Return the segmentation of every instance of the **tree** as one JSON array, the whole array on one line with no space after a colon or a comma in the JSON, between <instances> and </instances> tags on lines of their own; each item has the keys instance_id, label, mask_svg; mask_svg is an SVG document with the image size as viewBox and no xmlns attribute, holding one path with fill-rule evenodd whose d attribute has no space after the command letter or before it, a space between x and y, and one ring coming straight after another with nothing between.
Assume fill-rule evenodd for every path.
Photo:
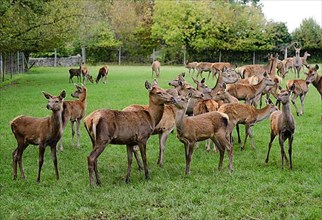
<instances>
[{"instance_id":1,"label":"tree","mask_svg":"<svg viewBox=\"0 0 322 220\"><path fill-rule=\"evenodd\" d=\"M302 48L309 49L322 49L322 29L316 21L312 18L308 18L303 20L299 28L296 28L292 34L294 40L299 42Z\"/></svg>"}]
</instances>

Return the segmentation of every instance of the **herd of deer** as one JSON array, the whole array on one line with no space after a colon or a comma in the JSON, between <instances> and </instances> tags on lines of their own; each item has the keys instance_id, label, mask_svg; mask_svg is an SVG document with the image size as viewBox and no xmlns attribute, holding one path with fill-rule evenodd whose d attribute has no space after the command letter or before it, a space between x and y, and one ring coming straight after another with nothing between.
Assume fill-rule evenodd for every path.
<instances>
[{"instance_id":1,"label":"herd of deer","mask_svg":"<svg viewBox=\"0 0 322 220\"><path fill-rule=\"evenodd\" d=\"M76 76L79 83L81 82L81 78L83 78L82 82L85 86L86 82L87 81L91 81L89 82L94 83L94 80L92 76L90 75L88 67L86 66L82 63L78 69L69 69L69 75L70 73L69 82L73 82L73 77ZM100 68L96 79L96 83L98 83L102 77L104 85L106 82L107 84L107 78L109 70L109 66L105 65L101 68Z\"/></svg>"},{"instance_id":2,"label":"herd of deer","mask_svg":"<svg viewBox=\"0 0 322 220\"><path fill-rule=\"evenodd\" d=\"M232 132L235 126L238 134L238 143L241 143L239 131L239 124L245 124L245 139L240 149L245 149L246 141L249 135L251 142L251 147L255 149L252 131L252 126L270 116L271 136L266 160L267 164L273 140L278 136L281 149L282 163L282 169L287 158L284 148L284 142L288 139L289 166L292 170L292 144L295 127L295 121L290 109L290 95L294 94L292 101L299 116L304 113L303 106L300 113L295 104L296 97L300 96L302 103L307 92L308 84L312 83L318 90L322 97L322 76L317 73L319 66L307 66L308 70L306 80L297 79L288 81L286 89L281 89L281 78L276 76L277 56L270 56L267 66L255 65L250 65L240 68L238 73L229 63L216 63L216 65L202 64L202 71L208 71L217 77L217 84L211 89L205 83L205 78L199 81L193 78L196 88L187 82L183 73L168 83L174 88L164 89L159 86L155 79L152 84L146 80L145 85L149 95L149 104L145 106L133 104L121 110L102 109L94 111L85 117L87 90L84 85L75 85L76 90L72 95L77 100L65 101L66 92L64 90L57 96L42 92L48 101L47 108L52 111L52 116L45 118L38 118L26 116L19 116L11 121L11 128L19 146L13 151L13 178L17 179L17 165L19 164L21 177L25 178L22 162L22 155L28 144L39 145L39 163L37 180L39 183L45 148L49 145L51 149L55 170L56 178L59 179L56 154L56 145L61 141L63 132L68 122L72 122L72 144L74 144L74 122L77 126L77 146L80 147L80 123L83 118L86 130L92 143L92 150L88 157L88 169L91 186L102 184L98 172L97 161L99 156L109 144L127 145L128 162L126 182L130 181L132 159L134 155L140 169L144 169L145 177L149 178L149 171L147 166L146 145L151 135L157 134L159 138L159 155L157 163L161 168L164 164L164 153L168 136L175 128L177 132L177 138L185 145L186 168L185 173L189 175L192 156L197 142L208 140L206 145L209 152L211 140L214 144L214 150L218 150L220 156L218 170L221 170L226 149L229 157L229 171L233 172L233 143ZM257 104L263 94L267 95L267 106L257 109ZM281 111L270 101L269 94L273 95L282 106ZM160 77L160 62L156 71L156 76ZM97 81L105 74L100 71ZM85 69L81 68L76 70L81 73ZM62 141L59 149L63 151ZM240 79L238 75L242 75L245 79ZM108 67L103 67L106 72L108 72ZM245 103L238 102L243 99ZM140 150L141 157L137 154ZM210 70L205 68L211 66Z\"/></svg>"}]
</instances>

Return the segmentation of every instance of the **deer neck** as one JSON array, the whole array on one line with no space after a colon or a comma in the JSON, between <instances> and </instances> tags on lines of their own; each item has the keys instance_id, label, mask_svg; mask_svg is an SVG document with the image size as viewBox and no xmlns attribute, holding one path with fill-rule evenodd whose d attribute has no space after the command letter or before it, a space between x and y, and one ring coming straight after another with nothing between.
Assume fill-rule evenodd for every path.
<instances>
[{"instance_id":1,"label":"deer neck","mask_svg":"<svg viewBox=\"0 0 322 220\"><path fill-rule=\"evenodd\" d=\"M312 80L312 84L317 88L319 88L319 84L320 86L322 83L321 84L322 78L322 76L318 74L317 74L316 78L313 82Z\"/></svg>"},{"instance_id":2,"label":"deer neck","mask_svg":"<svg viewBox=\"0 0 322 220\"><path fill-rule=\"evenodd\" d=\"M148 109L147 109L153 120L153 126L155 127L160 121L163 115L164 109L164 104L162 104L154 103L151 99L150 97L149 105Z\"/></svg>"},{"instance_id":3,"label":"deer neck","mask_svg":"<svg viewBox=\"0 0 322 220\"><path fill-rule=\"evenodd\" d=\"M259 84L252 86L256 89L255 93L255 97L256 96L261 93L262 93L266 86L265 81L264 83L264 78L263 80L258 83Z\"/></svg>"},{"instance_id":4,"label":"deer neck","mask_svg":"<svg viewBox=\"0 0 322 220\"><path fill-rule=\"evenodd\" d=\"M267 118L271 114L270 109L270 105L266 105L264 108L256 110L257 114L257 117L256 122L259 122Z\"/></svg>"},{"instance_id":5,"label":"deer neck","mask_svg":"<svg viewBox=\"0 0 322 220\"><path fill-rule=\"evenodd\" d=\"M176 126L178 134L182 134L183 128L184 130L184 126L183 124L186 112L188 105L188 103L184 108L180 109L177 109L175 120L176 124Z\"/></svg>"},{"instance_id":6,"label":"deer neck","mask_svg":"<svg viewBox=\"0 0 322 220\"><path fill-rule=\"evenodd\" d=\"M60 111L53 111L51 118L50 117L51 133L52 137L57 137L59 141L60 137L61 138L63 130L63 121L62 114L63 110L58 110Z\"/></svg>"}]
</instances>

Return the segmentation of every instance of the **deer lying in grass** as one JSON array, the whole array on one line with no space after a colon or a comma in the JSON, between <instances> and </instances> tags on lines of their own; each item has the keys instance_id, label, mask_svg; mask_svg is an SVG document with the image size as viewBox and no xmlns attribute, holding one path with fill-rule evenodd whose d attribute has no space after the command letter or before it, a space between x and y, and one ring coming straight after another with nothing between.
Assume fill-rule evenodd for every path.
<instances>
[{"instance_id":1,"label":"deer lying in grass","mask_svg":"<svg viewBox=\"0 0 322 220\"><path fill-rule=\"evenodd\" d=\"M306 80L307 83L312 83L314 87L316 87L317 90L320 94L322 100L322 76L318 74L318 71L319 67L317 64L313 67L308 66L309 71L308 72L306 75L307 75Z\"/></svg>"},{"instance_id":2,"label":"deer lying in grass","mask_svg":"<svg viewBox=\"0 0 322 220\"><path fill-rule=\"evenodd\" d=\"M81 66L83 81L84 86L86 83L86 81L91 81L89 82L94 83L94 79L93 78L89 73L89 69L83 64Z\"/></svg>"},{"instance_id":3,"label":"deer lying in grass","mask_svg":"<svg viewBox=\"0 0 322 220\"><path fill-rule=\"evenodd\" d=\"M152 79L155 72L156 78L158 78L160 77L160 69L161 65L159 61L157 60L155 60L152 64L151 66L152 70Z\"/></svg>"},{"instance_id":4,"label":"deer lying in grass","mask_svg":"<svg viewBox=\"0 0 322 220\"><path fill-rule=\"evenodd\" d=\"M126 179L126 183L130 181L130 176L132 159L133 147L135 145L139 145L146 179L149 177L149 172L147 167L146 150L146 144L150 136L161 119L164 111L164 104L168 104L174 101L174 98L165 91L156 85L151 86L151 85L147 80L144 85L149 92L149 106L147 110L129 111L121 111L105 109L96 110L90 114L84 119L85 127L92 141L93 149L88 158L88 167L91 187L94 185L94 172L96 179L96 184L101 184L101 183L98 173L97 160L108 144L119 144L127 146L128 164Z\"/></svg>"},{"instance_id":5,"label":"deer lying in grass","mask_svg":"<svg viewBox=\"0 0 322 220\"><path fill-rule=\"evenodd\" d=\"M297 79L293 80L288 80L286 83L286 88L293 94L291 100L296 110L297 116L300 116L304 114L304 100L308 91L308 85L309 83L305 80L300 79ZM296 101L297 97L300 97L301 107L301 111L299 111L298 106L297 108ZM294 84L294 88L293 86Z\"/></svg>"},{"instance_id":6,"label":"deer lying in grass","mask_svg":"<svg viewBox=\"0 0 322 220\"><path fill-rule=\"evenodd\" d=\"M228 130L231 136L231 134L233 129L237 123L240 124L245 124L245 137L244 142L241 147L242 150L244 150L248 135L250 137L251 141L252 148L255 150L255 146L251 127L255 125L257 123L269 117L271 113L277 110L277 107L270 102L270 103L263 108L261 109L257 109L252 106L247 104L237 103L229 103L222 106L218 109L218 112L224 113L228 115L229 119L229 123Z\"/></svg>"},{"instance_id":7,"label":"deer lying in grass","mask_svg":"<svg viewBox=\"0 0 322 220\"><path fill-rule=\"evenodd\" d=\"M85 116L86 110L86 102L87 90L85 86L80 86L76 84L75 85L76 89L74 93L71 94L72 97L77 98L79 100L64 101L63 108L64 108L63 113L63 129L65 129L69 120L71 122L72 134L72 146L74 146L74 140L75 130L74 126L76 121L77 141L77 147L80 148L80 123L84 116ZM63 151L63 136L60 140L60 151Z\"/></svg>"},{"instance_id":8,"label":"deer lying in grass","mask_svg":"<svg viewBox=\"0 0 322 220\"><path fill-rule=\"evenodd\" d=\"M286 90L282 90L279 94L277 100L278 102L282 102L282 111L279 110L271 114L270 119L270 124L271 130L270 135L270 139L267 156L265 162L268 164L270 151L274 140L277 135L279 136L279 143L281 148L282 166L282 170L284 167L284 157L287 161L284 148L284 143L288 138L288 142L289 148L288 148L290 168L291 169L293 168L292 163L292 147L293 137L295 129L295 123L294 118L291 112L289 103L290 97L290 91ZM295 87L294 83L291 87Z\"/></svg>"},{"instance_id":9,"label":"deer lying in grass","mask_svg":"<svg viewBox=\"0 0 322 220\"><path fill-rule=\"evenodd\" d=\"M40 182L40 177L41 169L43 164L44 154L46 146L49 145L51 149L52 154L52 158L54 165L55 169L55 173L57 180L59 179L58 166L57 168L56 145L62 136L63 130L62 114L63 110L63 100L66 95L64 89L59 96L53 96L48 93L44 92L43 93L46 99L48 99L47 109L52 111L51 117L42 118L38 118L27 116L19 116L11 121L11 129L17 141L18 147L12 152L13 158L13 179L15 180L17 176L17 166L18 162L22 178L25 179L25 177L22 162L22 156L24 151L29 144L39 145L39 165L37 178L37 182Z\"/></svg>"},{"instance_id":10,"label":"deer lying in grass","mask_svg":"<svg viewBox=\"0 0 322 220\"><path fill-rule=\"evenodd\" d=\"M109 69L108 65L105 65L99 69L98 75L96 79L96 83L98 83L102 77L103 81L104 84L107 83L107 78L109 70Z\"/></svg>"},{"instance_id":11,"label":"deer lying in grass","mask_svg":"<svg viewBox=\"0 0 322 220\"><path fill-rule=\"evenodd\" d=\"M73 77L76 76L77 78L77 80L80 84L81 78L81 71L82 73L81 69L81 65L79 68L80 69L69 69L69 73L70 75L69 79L69 83L72 82L73 84Z\"/></svg>"},{"instance_id":12,"label":"deer lying in grass","mask_svg":"<svg viewBox=\"0 0 322 220\"><path fill-rule=\"evenodd\" d=\"M229 120L227 115L215 111L195 116L188 117L184 115L187 108L189 100L189 97L182 96L177 99L175 106L178 108L176 120L177 136L180 141L185 144L186 171L186 175L190 175L190 165L193 152L194 148L196 142L202 141L210 138L216 145L220 153L220 158L219 163L218 170L221 171L225 150L227 150L229 155L229 169L231 173L233 170L233 151L232 147L227 138L227 128Z\"/></svg>"},{"instance_id":13,"label":"deer lying in grass","mask_svg":"<svg viewBox=\"0 0 322 220\"><path fill-rule=\"evenodd\" d=\"M258 96L260 96L266 87L267 86L271 86L275 85L275 82L274 82L269 78L264 77L259 83L255 85L241 84L232 84L225 90L228 92L233 96L240 100L245 100L246 105L247 104L253 104L256 108L257 103L255 102L258 100L254 99ZM263 75L266 76L266 74Z\"/></svg>"},{"instance_id":14,"label":"deer lying in grass","mask_svg":"<svg viewBox=\"0 0 322 220\"><path fill-rule=\"evenodd\" d=\"M185 64L185 69L186 67L189 71L189 75L191 75L191 70L193 70L193 74L194 74L198 64L198 62L189 62L191 63L188 62L186 63Z\"/></svg>"}]
</instances>

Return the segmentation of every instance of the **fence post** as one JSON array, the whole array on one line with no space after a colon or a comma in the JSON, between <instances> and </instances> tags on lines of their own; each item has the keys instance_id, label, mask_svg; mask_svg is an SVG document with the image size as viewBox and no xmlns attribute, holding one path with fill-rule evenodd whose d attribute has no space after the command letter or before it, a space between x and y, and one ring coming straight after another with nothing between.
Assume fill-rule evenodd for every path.
<instances>
[{"instance_id":1,"label":"fence post","mask_svg":"<svg viewBox=\"0 0 322 220\"><path fill-rule=\"evenodd\" d=\"M121 47L120 45L118 52L118 65L121 65Z\"/></svg>"},{"instance_id":2,"label":"fence post","mask_svg":"<svg viewBox=\"0 0 322 220\"><path fill-rule=\"evenodd\" d=\"M256 56L255 50L253 53L253 64L255 64L256 58L255 60Z\"/></svg>"},{"instance_id":3,"label":"fence post","mask_svg":"<svg viewBox=\"0 0 322 220\"><path fill-rule=\"evenodd\" d=\"M57 65L57 51L55 48L54 55L54 67L58 66Z\"/></svg>"},{"instance_id":4,"label":"fence post","mask_svg":"<svg viewBox=\"0 0 322 220\"><path fill-rule=\"evenodd\" d=\"M82 47L82 63L85 64L86 58L86 52L85 47Z\"/></svg>"},{"instance_id":5,"label":"fence post","mask_svg":"<svg viewBox=\"0 0 322 220\"><path fill-rule=\"evenodd\" d=\"M2 75L2 82L4 82L4 76L3 63L2 52L0 52L0 75Z\"/></svg>"}]
</instances>

